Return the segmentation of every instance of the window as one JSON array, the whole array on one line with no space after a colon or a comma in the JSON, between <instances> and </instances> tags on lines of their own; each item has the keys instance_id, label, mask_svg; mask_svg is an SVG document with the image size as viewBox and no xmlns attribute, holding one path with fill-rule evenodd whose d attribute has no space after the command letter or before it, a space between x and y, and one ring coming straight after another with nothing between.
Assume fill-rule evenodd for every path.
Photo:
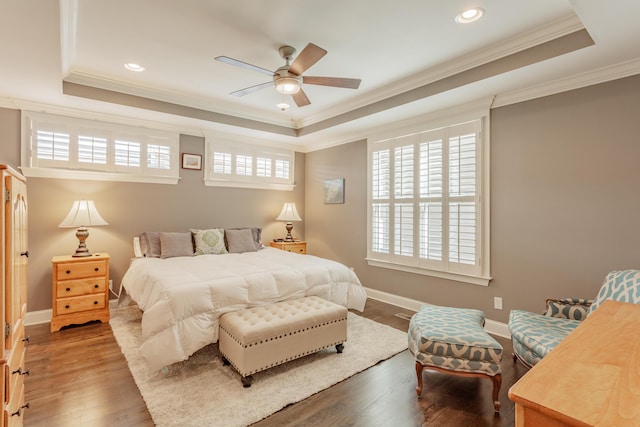
<instances>
[{"instance_id":1,"label":"window","mask_svg":"<svg viewBox=\"0 0 640 427\"><path fill-rule=\"evenodd\" d=\"M294 186L293 165L295 153L290 150L261 146L253 144L227 141L221 138L211 139L207 138L205 145L205 184L209 186L218 186L256 188L283 190L292 190Z\"/></svg>"},{"instance_id":2,"label":"window","mask_svg":"<svg viewBox=\"0 0 640 427\"><path fill-rule=\"evenodd\" d=\"M483 161L488 144L483 131L483 118L459 124L426 131L411 132L401 136L369 141L369 207L368 264L486 285L489 279L488 226L488 177L483 175Z\"/></svg>"},{"instance_id":3,"label":"window","mask_svg":"<svg viewBox=\"0 0 640 427\"><path fill-rule=\"evenodd\" d=\"M22 169L26 176L55 178L86 179L162 183L177 183L179 176L178 154L179 150L179 134L175 133L103 122L24 111L23 116L24 127L22 149Z\"/></svg>"}]
</instances>

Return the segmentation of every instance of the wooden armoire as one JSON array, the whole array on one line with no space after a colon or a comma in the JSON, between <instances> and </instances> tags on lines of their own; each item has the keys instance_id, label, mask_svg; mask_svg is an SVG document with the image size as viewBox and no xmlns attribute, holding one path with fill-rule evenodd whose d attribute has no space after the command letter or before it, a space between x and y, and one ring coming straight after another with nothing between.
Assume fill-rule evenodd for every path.
<instances>
[{"instance_id":1,"label":"wooden armoire","mask_svg":"<svg viewBox=\"0 0 640 427\"><path fill-rule=\"evenodd\" d=\"M23 425L24 414L29 405L24 400L24 376L30 374L25 365L25 347L29 339L25 335L24 322L27 304L27 268L28 262L27 191L26 180L21 174L9 166L0 165L2 192L4 203L1 214L0 243L0 278L2 285L0 296L0 314L4 320L4 345L3 356L0 362L2 366L2 381L3 415L0 421L0 427Z\"/></svg>"}]
</instances>

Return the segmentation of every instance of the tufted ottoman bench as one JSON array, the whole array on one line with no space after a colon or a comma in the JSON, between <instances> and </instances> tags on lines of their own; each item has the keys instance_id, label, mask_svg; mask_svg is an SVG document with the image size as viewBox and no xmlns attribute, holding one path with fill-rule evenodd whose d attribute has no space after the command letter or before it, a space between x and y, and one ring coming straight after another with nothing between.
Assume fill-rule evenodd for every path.
<instances>
[{"instance_id":1,"label":"tufted ottoman bench","mask_svg":"<svg viewBox=\"0 0 640 427\"><path fill-rule=\"evenodd\" d=\"M251 387L252 374L335 345L338 353L342 352L344 343L347 339L347 314L348 310L344 307L315 296L311 296L295 300L285 301L224 314L220 319L219 336L219 348L223 358L223 363L232 365L242 377L243 387Z\"/></svg>"},{"instance_id":2,"label":"tufted ottoman bench","mask_svg":"<svg viewBox=\"0 0 640 427\"><path fill-rule=\"evenodd\" d=\"M410 320L408 336L408 346L416 361L416 371L418 382L416 390L419 397L422 393L423 382L422 373L423 369L431 369L449 373L467 376L484 377L493 380L493 404L496 412L500 410L499 392L502 380L501 373L502 346L483 329L485 318L484 313L479 310L436 306L425 304Z\"/></svg>"}]
</instances>

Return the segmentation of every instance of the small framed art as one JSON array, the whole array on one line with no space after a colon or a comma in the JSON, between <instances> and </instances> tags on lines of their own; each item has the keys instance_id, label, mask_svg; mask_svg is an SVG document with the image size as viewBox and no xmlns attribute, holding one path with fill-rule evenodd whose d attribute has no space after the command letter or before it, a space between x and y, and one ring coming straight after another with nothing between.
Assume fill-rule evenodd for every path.
<instances>
[{"instance_id":1,"label":"small framed art","mask_svg":"<svg viewBox=\"0 0 640 427\"><path fill-rule=\"evenodd\" d=\"M338 179L324 180L324 204L344 204L344 178L340 178Z\"/></svg>"},{"instance_id":2,"label":"small framed art","mask_svg":"<svg viewBox=\"0 0 640 427\"><path fill-rule=\"evenodd\" d=\"M182 169L202 170L202 155L196 154L182 153Z\"/></svg>"}]
</instances>

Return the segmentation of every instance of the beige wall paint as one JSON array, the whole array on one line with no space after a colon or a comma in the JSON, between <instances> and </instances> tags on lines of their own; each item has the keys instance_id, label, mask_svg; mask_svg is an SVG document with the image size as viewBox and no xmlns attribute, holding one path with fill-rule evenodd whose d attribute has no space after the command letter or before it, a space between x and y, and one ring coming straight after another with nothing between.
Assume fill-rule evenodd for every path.
<instances>
[{"instance_id":1,"label":"beige wall paint","mask_svg":"<svg viewBox=\"0 0 640 427\"><path fill-rule=\"evenodd\" d=\"M430 303L483 309L490 319L507 322L510 309L543 310L545 298L571 296L594 297L606 273L613 269L640 268L640 138L640 75L629 78L491 110L491 254L493 279L488 287L467 284L369 266L365 262L366 251L366 140L306 154L306 235L311 253L338 260L354 267L363 284L370 288ZM322 180L345 177L346 185L345 205L326 205L322 203ZM492 308L494 296L503 297L503 311Z\"/></svg>"},{"instance_id":2,"label":"beige wall paint","mask_svg":"<svg viewBox=\"0 0 640 427\"><path fill-rule=\"evenodd\" d=\"M366 140L296 156L296 189L292 192L250 190L204 187L200 171L181 170L181 182L175 186L167 185L36 179L29 179L30 222L29 311L51 308L50 257L73 252L77 244L73 231L57 227L76 197L92 198L110 226L92 228L88 244L91 251L109 251L113 257L111 275L118 284L132 255L131 237L145 230L186 230L191 227L263 225L265 241L284 234L284 225L273 220L284 201L295 201L304 222L294 224L294 236L307 239L309 253L343 262L354 269L366 287L430 303L483 309L490 319L506 322L510 308L541 311L546 297L595 296L604 275L612 269L640 268L640 168L636 165L640 155L640 75L497 109L491 111L492 150L491 199L492 221L492 282L487 288L368 266L364 259L366 255ZM0 163L19 164L20 113L15 110L0 109ZM345 177L345 203L338 205L323 204L323 180ZM202 138L181 136L181 152L204 153ZM493 296L503 297L504 310L493 310Z\"/></svg>"},{"instance_id":3,"label":"beige wall paint","mask_svg":"<svg viewBox=\"0 0 640 427\"><path fill-rule=\"evenodd\" d=\"M29 282L28 311L51 309L51 258L55 255L73 254L78 244L74 230L57 228L76 198L94 199L97 209L110 225L91 228L87 246L91 252L108 252L111 256L110 274L114 284L118 287L133 255L132 238L144 231L187 231L192 228L259 226L263 228L263 241L267 244L270 239L284 236L286 231L283 223L274 220L285 202L294 201L301 216L305 218L304 200L305 154L296 153L295 166L295 190L282 191L204 187L202 171L180 169L180 182L175 185L88 181L33 178L28 179L29 223ZM18 164L16 148L20 146L19 126L21 114L15 110L0 109L0 163ZM180 152L204 154L204 139L199 137L180 135ZM294 235L304 239L304 222L294 224Z\"/></svg>"}]
</instances>

